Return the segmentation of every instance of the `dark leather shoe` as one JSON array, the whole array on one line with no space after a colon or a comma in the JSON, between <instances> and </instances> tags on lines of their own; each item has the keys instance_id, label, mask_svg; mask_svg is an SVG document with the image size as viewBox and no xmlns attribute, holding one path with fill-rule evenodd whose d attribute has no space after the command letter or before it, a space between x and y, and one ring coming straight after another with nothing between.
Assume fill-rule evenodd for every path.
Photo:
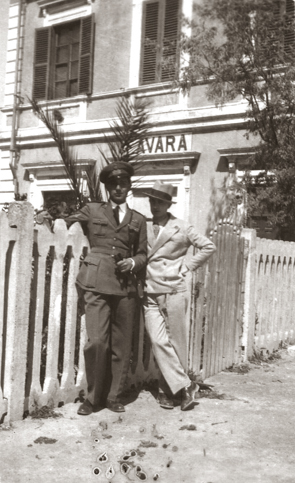
<instances>
[{"instance_id":1,"label":"dark leather shoe","mask_svg":"<svg viewBox=\"0 0 295 483\"><path fill-rule=\"evenodd\" d=\"M84 416L90 415L93 411L93 405L86 399L79 408L77 412L77 414L82 415L86 415Z\"/></svg>"},{"instance_id":2,"label":"dark leather shoe","mask_svg":"<svg viewBox=\"0 0 295 483\"><path fill-rule=\"evenodd\" d=\"M158 401L161 407L165 409L172 409L174 408L174 404L172 399L167 396L168 395L162 392L159 392L158 397Z\"/></svg>"},{"instance_id":3,"label":"dark leather shoe","mask_svg":"<svg viewBox=\"0 0 295 483\"><path fill-rule=\"evenodd\" d=\"M125 410L124 405L116 401L108 400L107 398L106 404L106 408L114 412L125 412Z\"/></svg>"},{"instance_id":4,"label":"dark leather shoe","mask_svg":"<svg viewBox=\"0 0 295 483\"><path fill-rule=\"evenodd\" d=\"M182 411L186 411L192 409L196 403L195 398L195 392L197 392L199 388L195 381L191 381L191 383L189 387L185 388L182 389L182 396L181 409Z\"/></svg>"}]
</instances>

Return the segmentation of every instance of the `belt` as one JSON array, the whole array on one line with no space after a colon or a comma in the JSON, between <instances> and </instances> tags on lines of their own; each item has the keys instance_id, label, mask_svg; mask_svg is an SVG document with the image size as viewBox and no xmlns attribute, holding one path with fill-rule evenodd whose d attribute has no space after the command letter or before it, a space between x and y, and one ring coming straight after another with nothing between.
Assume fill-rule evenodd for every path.
<instances>
[{"instance_id":1,"label":"belt","mask_svg":"<svg viewBox=\"0 0 295 483\"><path fill-rule=\"evenodd\" d=\"M97 253L109 255L114 255L120 253L124 259L130 257L130 252L127 250L123 248L116 247L112 248L102 247L94 247L92 248L91 249L91 253Z\"/></svg>"}]
</instances>

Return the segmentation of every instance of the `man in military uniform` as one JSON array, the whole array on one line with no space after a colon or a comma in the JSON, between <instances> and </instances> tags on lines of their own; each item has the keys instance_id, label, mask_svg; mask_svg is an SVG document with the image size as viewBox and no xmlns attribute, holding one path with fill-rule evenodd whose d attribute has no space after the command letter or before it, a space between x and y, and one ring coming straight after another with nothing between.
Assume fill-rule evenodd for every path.
<instances>
[{"instance_id":1,"label":"man in military uniform","mask_svg":"<svg viewBox=\"0 0 295 483\"><path fill-rule=\"evenodd\" d=\"M84 349L85 365L88 388L87 398L78 409L79 415L90 415L96 408L104 406L115 412L126 411L120 400L129 367L133 327L137 300L137 290L146 262L147 247L146 224L144 216L127 206L126 198L131 186L132 166L125 162L117 162L109 165L101 171L100 180L105 185L109 195L109 202L89 203L76 213L65 219L68 224L79 221L86 226L91 250L83 262L77 278L77 285L83 290L88 340Z\"/></svg>"}]
</instances>

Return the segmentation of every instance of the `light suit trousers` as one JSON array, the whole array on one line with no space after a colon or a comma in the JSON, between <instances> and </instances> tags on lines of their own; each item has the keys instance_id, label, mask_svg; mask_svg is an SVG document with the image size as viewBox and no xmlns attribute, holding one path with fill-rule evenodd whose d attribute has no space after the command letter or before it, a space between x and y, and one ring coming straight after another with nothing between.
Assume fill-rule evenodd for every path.
<instances>
[{"instance_id":1,"label":"light suit trousers","mask_svg":"<svg viewBox=\"0 0 295 483\"><path fill-rule=\"evenodd\" d=\"M153 353L163 377L165 381L160 381L160 387L165 393L165 382L174 395L183 388L190 384L190 380L187 374L188 356L188 340L186 326L187 294L186 291L173 294L147 294L147 298L144 305L145 323L146 329L151 340Z\"/></svg>"}]
</instances>

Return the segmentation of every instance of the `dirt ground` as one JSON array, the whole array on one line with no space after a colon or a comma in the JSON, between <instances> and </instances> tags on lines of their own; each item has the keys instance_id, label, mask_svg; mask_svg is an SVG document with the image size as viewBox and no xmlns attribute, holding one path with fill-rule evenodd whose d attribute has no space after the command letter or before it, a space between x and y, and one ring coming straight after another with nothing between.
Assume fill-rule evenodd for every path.
<instances>
[{"instance_id":1,"label":"dirt ground","mask_svg":"<svg viewBox=\"0 0 295 483\"><path fill-rule=\"evenodd\" d=\"M223 372L207 380L207 384L212 384L221 399L202 397L192 411L181 413L179 405L172 410L165 410L159 407L152 392L145 390L127 404L125 413L120 416L105 409L86 417L76 415L79 403L68 404L55 411L61 414L59 418L37 419L28 418L8 426L5 422L0 426L0 483L51 483L55 482L76 483L93 481L119 483L142 481L165 483L295 483L295 356L283 350L280 357L272 362L249 365L250 370L245 372Z\"/></svg>"}]
</instances>

